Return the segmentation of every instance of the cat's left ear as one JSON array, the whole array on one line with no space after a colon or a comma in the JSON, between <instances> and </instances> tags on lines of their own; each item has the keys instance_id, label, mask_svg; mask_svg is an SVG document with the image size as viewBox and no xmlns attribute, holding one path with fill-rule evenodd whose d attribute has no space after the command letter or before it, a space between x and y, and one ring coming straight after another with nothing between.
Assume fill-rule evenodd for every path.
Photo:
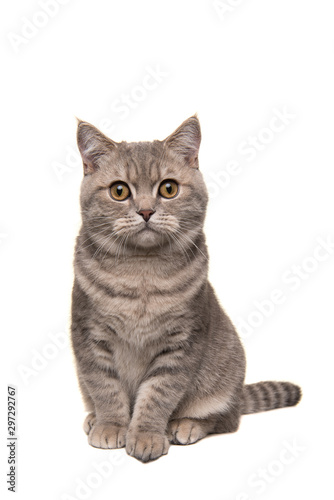
<instances>
[{"instance_id":1,"label":"cat's left ear","mask_svg":"<svg viewBox=\"0 0 334 500\"><path fill-rule=\"evenodd\" d=\"M168 137L165 140L166 145L172 149L186 160L189 166L193 168L198 168L198 156L201 139L201 133L200 124L196 114L186 120Z\"/></svg>"},{"instance_id":2,"label":"cat's left ear","mask_svg":"<svg viewBox=\"0 0 334 500\"><path fill-rule=\"evenodd\" d=\"M106 154L116 147L118 147L116 143L107 137L95 127L89 123L78 119L77 138L77 142L80 153L82 157L85 175L92 174L99 169L99 159L105 154Z\"/></svg>"}]
</instances>

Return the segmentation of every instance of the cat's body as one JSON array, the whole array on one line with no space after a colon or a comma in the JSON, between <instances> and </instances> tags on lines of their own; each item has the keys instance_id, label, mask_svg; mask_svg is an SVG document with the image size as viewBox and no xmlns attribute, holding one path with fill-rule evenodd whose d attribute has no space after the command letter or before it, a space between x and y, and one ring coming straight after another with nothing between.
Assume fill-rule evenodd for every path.
<instances>
[{"instance_id":1,"label":"cat's body","mask_svg":"<svg viewBox=\"0 0 334 500\"><path fill-rule=\"evenodd\" d=\"M200 131L198 119L193 116L164 141L148 143L113 143L88 123L80 122L78 128L78 142L85 169L81 198L83 224L77 239L72 311L72 339L81 389L89 415L84 422L90 445L103 448L125 447L128 453L143 461L153 460L166 453L170 443L189 444L211 433L234 432L237 428L242 414L297 404L300 398L300 388L287 382L266 382L244 386L245 360L243 349L232 324L220 306L207 279L208 257L203 228L208 194L199 170L197 157L200 141Z\"/></svg>"}]
</instances>

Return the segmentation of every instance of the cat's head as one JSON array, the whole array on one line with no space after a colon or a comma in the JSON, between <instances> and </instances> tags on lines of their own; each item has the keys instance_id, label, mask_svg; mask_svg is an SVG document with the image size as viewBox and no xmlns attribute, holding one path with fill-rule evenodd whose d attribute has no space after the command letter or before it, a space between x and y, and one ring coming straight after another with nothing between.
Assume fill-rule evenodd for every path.
<instances>
[{"instance_id":1,"label":"cat's head","mask_svg":"<svg viewBox=\"0 0 334 500\"><path fill-rule=\"evenodd\" d=\"M82 220L86 230L98 245L102 245L107 252L109 247L112 251L120 245L149 251L153 248L162 248L168 245L183 248L188 248L202 231L208 198L206 188L201 174L198 168L198 154L201 138L200 125L197 116L192 116L163 141L143 142L114 142L88 123L79 120L77 134L78 146L83 160L84 170L81 193Z\"/></svg>"}]
</instances>

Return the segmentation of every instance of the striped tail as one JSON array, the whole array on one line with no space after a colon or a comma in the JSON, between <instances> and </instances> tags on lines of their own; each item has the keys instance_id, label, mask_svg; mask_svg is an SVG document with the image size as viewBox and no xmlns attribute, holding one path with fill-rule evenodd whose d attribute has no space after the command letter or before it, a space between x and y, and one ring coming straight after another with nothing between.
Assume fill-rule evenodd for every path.
<instances>
[{"instance_id":1,"label":"striped tail","mask_svg":"<svg viewBox=\"0 0 334 500\"><path fill-rule=\"evenodd\" d=\"M297 405L301 398L302 394L301 388L298 386L289 382L265 381L247 385L244 386L243 393L243 409L242 414L248 414L266 411L274 409Z\"/></svg>"}]
</instances>

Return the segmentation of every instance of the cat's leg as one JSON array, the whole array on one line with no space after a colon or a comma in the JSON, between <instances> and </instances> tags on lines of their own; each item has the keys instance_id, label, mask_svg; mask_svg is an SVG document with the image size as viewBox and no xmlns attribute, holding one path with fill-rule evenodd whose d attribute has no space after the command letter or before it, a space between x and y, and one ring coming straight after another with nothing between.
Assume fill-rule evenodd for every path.
<instances>
[{"instance_id":1,"label":"cat's leg","mask_svg":"<svg viewBox=\"0 0 334 500\"><path fill-rule=\"evenodd\" d=\"M96 417L95 413L91 412L86 417L83 424L83 428L84 432L88 435L90 432L92 428L95 423L96 419Z\"/></svg>"},{"instance_id":2,"label":"cat's leg","mask_svg":"<svg viewBox=\"0 0 334 500\"><path fill-rule=\"evenodd\" d=\"M114 357L114 342L99 325L94 325L90 318L92 312L91 305L88 301L87 296L81 289L76 281L73 288L72 323L71 329L72 337L72 344L75 356L80 385L82 390L87 409L90 413L85 421L85 430L88 434L88 441L90 445L100 448L119 448L125 446L125 438L130 420L130 403L129 396L122 385L119 374L115 366Z\"/></svg>"},{"instance_id":3,"label":"cat's leg","mask_svg":"<svg viewBox=\"0 0 334 500\"><path fill-rule=\"evenodd\" d=\"M78 377L79 385L83 400L85 409L86 411L94 413L95 411L95 406L93 400L90 395L88 391L88 389L79 371L78 372Z\"/></svg>"},{"instance_id":4,"label":"cat's leg","mask_svg":"<svg viewBox=\"0 0 334 500\"><path fill-rule=\"evenodd\" d=\"M170 445L166 432L167 426L170 416L179 402L183 395L189 382L189 375L180 367L173 366L172 368L162 367L151 371L141 385L138 391L132 417L126 438L126 450L128 454L144 462L154 460L167 453Z\"/></svg>"},{"instance_id":5,"label":"cat's leg","mask_svg":"<svg viewBox=\"0 0 334 500\"><path fill-rule=\"evenodd\" d=\"M186 418L173 419L169 422L167 432L168 438L171 444L192 444L203 438L213 431L214 425L209 419L198 419L190 418L184 417Z\"/></svg>"},{"instance_id":6,"label":"cat's leg","mask_svg":"<svg viewBox=\"0 0 334 500\"><path fill-rule=\"evenodd\" d=\"M113 376L104 372L98 373L97 371L90 374L86 383L95 405L95 413L89 413L84 423L84 429L88 435L88 441L90 445L94 447L111 449L124 447L126 434L130 420L130 410L129 399L115 373Z\"/></svg>"},{"instance_id":7,"label":"cat's leg","mask_svg":"<svg viewBox=\"0 0 334 500\"><path fill-rule=\"evenodd\" d=\"M90 396L87 388L85 384L84 383L80 383L81 391L83 398L86 411L88 411L89 412L84 421L83 428L85 433L88 435L96 420L95 406L93 400Z\"/></svg>"},{"instance_id":8,"label":"cat's leg","mask_svg":"<svg viewBox=\"0 0 334 500\"><path fill-rule=\"evenodd\" d=\"M122 385L118 374L113 364L111 353L106 351L104 357L101 356L101 346L94 348L83 340L80 344L80 351L77 349L77 361L80 387L82 392L86 408L90 412L87 416L84 423L84 430L88 436L88 441L91 446L99 448L120 448L125 446L125 438L130 420L130 404L129 397Z\"/></svg>"},{"instance_id":9,"label":"cat's leg","mask_svg":"<svg viewBox=\"0 0 334 500\"><path fill-rule=\"evenodd\" d=\"M206 417L196 418L197 417L188 416L176 418L172 418L169 422L167 432L171 444L180 444L185 445L194 443L210 434L230 433L236 431L239 426L241 413L239 404L235 403L221 413L211 414Z\"/></svg>"},{"instance_id":10,"label":"cat's leg","mask_svg":"<svg viewBox=\"0 0 334 500\"><path fill-rule=\"evenodd\" d=\"M95 422L96 419L94 402L89 393L86 385L78 368L77 373L80 390L86 411L89 412L84 421L83 426L84 432L88 435Z\"/></svg>"}]
</instances>

